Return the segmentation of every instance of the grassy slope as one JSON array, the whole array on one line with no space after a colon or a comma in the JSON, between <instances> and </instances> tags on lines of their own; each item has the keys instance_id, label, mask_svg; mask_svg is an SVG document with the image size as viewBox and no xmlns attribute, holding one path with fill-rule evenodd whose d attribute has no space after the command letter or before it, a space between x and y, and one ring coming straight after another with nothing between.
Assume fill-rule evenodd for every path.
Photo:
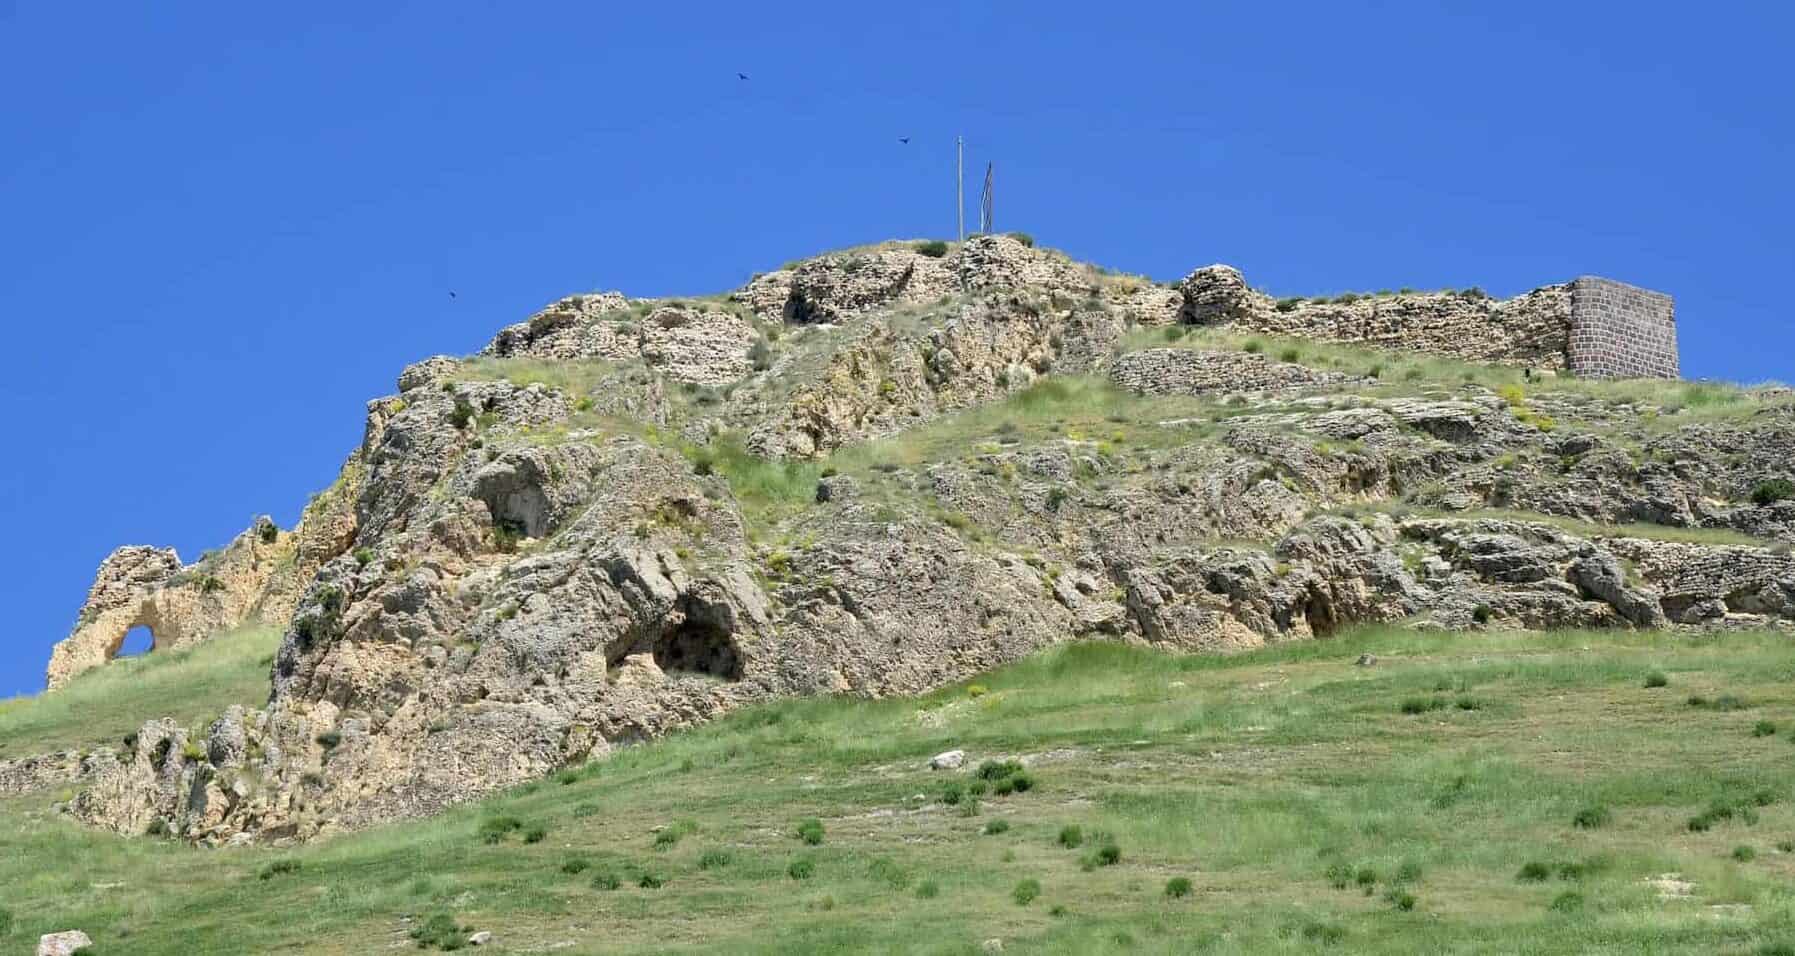
<instances>
[{"instance_id":1,"label":"grassy slope","mask_svg":"<svg viewBox=\"0 0 1795 956\"><path fill-rule=\"evenodd\" d=\"M201 850L86 831L45 810L46 797L0 801L0 884L21 936L80 926L112 953L356 952L408 945L405 917L449 910L464 924L496 932L499 952L707 951L975 952L983 939L1004 937L1008 952L1311 952L1334 940L1340 952L1741 952L1795 940L1795 857L1777 845L1794 837L1795 665L1786 636L1742 634L1703 638L1621 634L1439 635L1373 630L1234 657L1176 657L1115 645L1065 646L985 677L982 696L961 685L915 701L808 700L769 705L438 817L290 849ZM976 817L939 803L948 775L923 769L927 756L958 745L974 758L1030 754L1036 789L983 801ZM1736 819L1693 833L1685 821L1715 800L1751 802L1762 793L1754 824ZM496 814L547 828L546 840L482 843L475 830ZM1526 862L1585 864L1583 875L1528 884L1515 876ZM1664 902L1642 880L1674 871L1695 884L1692 898ZM1112 836L1123 856L1116 866L1081 869L1098 831ZM1744 710L1696 709L1689 696L1740 695ZM808 847L792 833L810 815L826 823L824 843ZM1572 825L1580 809L1606 806L1612 821L1590 830ZM1041 898L1018 906L1011 892L1023 880L1039 880ZM1064 825L1080 825L1088 844L1067 850L1056 839ZM271 860L298 861L298 872L257 879ZM1445 709L1405 715L1402 703L1438 699ZM1167 899L1168 879L1189 878L1190 897ZM815 863L809 880L787 876L796 859ZM1407 913L1387 900L1393 890L1417 900ZM621 889L595 888L597 873L619 876ZM636 885L644 871L667 881L659 890ZM1351 664L1364 650L1383 658L1376 668ZM686 835L657 849L660 826ZM1654 669L1668 675L1667 688L1643 686ZM729 862L705 869L704 854L721 850ZM1419 874L1393 886L1405 863ZM1328 873L1354 874L1340 890Z\"/></svg>"},{"instance_id":2,"label":"grassy slope","mask_svg":"<svg viewBox=\"0 0 1795 956\"><path fill-rule=\"evenodd\" d=\"M259 707L267 701L271 660L281 638L278 629L254 628L220 635L196 647L117 660L106 667L86 673L55 694L0 701L0 760L68 748L115 747L148 718L171 717L186 727L208 722L233 703Z\"/></svg>"}]
</instances>

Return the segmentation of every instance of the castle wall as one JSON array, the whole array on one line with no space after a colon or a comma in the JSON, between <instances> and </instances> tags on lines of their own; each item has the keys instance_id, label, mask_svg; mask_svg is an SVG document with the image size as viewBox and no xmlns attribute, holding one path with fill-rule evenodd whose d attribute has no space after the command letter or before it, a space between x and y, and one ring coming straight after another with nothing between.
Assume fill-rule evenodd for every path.
<instances>
[{"instance_id":1,"label":"castle wall","mask_svg":"<svg viewBox=\"0 0 1795 956\"><path fill-rule=\"evenodd\" d=\"M1679 368L1674 301L1669 295L1594 276L1582 276L1571 283L1571 309L1569 343L1567 351L1568 367L1575 374L1591 378L1679 377Z\"/></svg>"}]
</instances>

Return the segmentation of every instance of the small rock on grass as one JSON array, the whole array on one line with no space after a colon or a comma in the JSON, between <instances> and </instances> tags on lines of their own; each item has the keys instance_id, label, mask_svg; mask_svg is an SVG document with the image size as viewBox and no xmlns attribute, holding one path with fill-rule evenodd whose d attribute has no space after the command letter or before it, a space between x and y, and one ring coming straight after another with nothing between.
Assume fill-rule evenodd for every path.
<instances>
[{"instance_id":1,"label":"small rock on grass","mask_svg":"<svg viewBox=\"0 0 1795 956\"><path fill-rule=\"evenodd\" d=\"M75 930L43 935L40 938L36 952L37 956L70 956L92 945L90 937L82 931Z\"/></svg>"},{"instance_id":2,"label":"small rock on grass","mask_svg":"<svg viewBox=\"0 0 1795 956\"><path fill-rule=\"evenodd\" d=\"M481 931L471 935L468 940L469 944L476 946L482 946L490 943L493 937L492 933L488 931Z\"/></svg>"},{"instance_id":3,"label":"small rock on grass","mask_svg":"<svg viewBox=\"0 0 1795 956\"><path fill-rule=\"evenodd\" d=\"M1364 667L1374 666L1378 663L1378 659L1375 655L1368 653L1364 653L1359 656L1356 662L1357 666L1366 666Z\"/></svg>"},{"instance_id":4,"label":"small rock on grass","mask_svg":"<svg viewBox=\"0 0 1795 956\"><path fill-rule=\"evenodd\" d=\"M929 768L935 770L958 770L964 765L966 756L963 750L956 749L938 754L929 761Z\"/></svg>"}]
</instances>

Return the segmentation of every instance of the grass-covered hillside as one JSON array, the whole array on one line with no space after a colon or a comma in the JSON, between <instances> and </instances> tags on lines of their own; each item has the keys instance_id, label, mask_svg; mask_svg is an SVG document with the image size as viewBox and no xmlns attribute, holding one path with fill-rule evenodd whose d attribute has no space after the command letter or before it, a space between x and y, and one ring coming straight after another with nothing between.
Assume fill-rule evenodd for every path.
<instances>
[{"instance_id":1,"label":"grass-covered hillside","mask_svg":"<svg viewBox=\"0 0 1795 956\"><path fill-rule=\"evenodd\" d=\"M61 750L119 746L123 737L136 731L147 718L169 717L186 726L204 725L234 703L257 708L267 701L270 667L281 636L277 628L257 627L217 635L201 645L116 660L105 667L88 672L57 693L0 700L0 760Z\"/></svg>"},{"instance_id":2,"label":"grass-covered hillside","mask_svg":"<svg viewBox=\"0 0 1795 956\"><path fill-rule=\"evenodd\" d=\"M0 951L19 951L44 931L83 928L103 953L396 952L489 930L492 952L978 952L993 938L1014 952L1782 953L1795 944L1795 663L1786 634L1741 633L1701 637L1619 633L1450 634L1368 630L1234 656L1170 656L1117 643L1068 645L917 700L809 699L766 705L426 820L324 839L297 849L198 849L163 839L126 839L80 826L50 810L51 793L0 800ZM250 669L266 645L246 636L143 668L136 681L9 704L0 719L8 751L40 751L79 740L69 714L90 707L94 735L173 709L212 713L245 694L227 674ZM956 747L968 752L963 771L930 771L929 757Z\"/></svg>"}]
</instances>

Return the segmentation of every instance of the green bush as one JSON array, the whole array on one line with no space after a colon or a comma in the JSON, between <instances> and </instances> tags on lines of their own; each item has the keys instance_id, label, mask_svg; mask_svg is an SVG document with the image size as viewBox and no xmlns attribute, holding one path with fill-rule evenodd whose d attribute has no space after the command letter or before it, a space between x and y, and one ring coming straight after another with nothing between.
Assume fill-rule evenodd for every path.
<instances>
[{"instance_id":1,"label":"green bush","mask_svg":"<svg viewBox=\"0 0 1795 956\"><path fill-rule=\"evenodd\" d=\"M946 784L940 798L941 803L948 806L953 806L959 804L965 795L965 789L961 783L954 781Z\"/></svg>"},{"instance_id":2,"label":"green bush","mask_svg":"<svg viewBox=\"0 0 1795 956\"><path fill-rule=\"evenodd\" d=\"M927 240L916 244L914 250L921 255L932 258L943 258L949 250L949 243L939 240Z\"/></svg>"},{"instance_id":3,"label":"green bush","mask_svg":"<svg viewBox=\"0 0 1795 956\"><path fill-rule=\"evenodd\" d=\"M763 336L756 339L749 349L748 355L752 368L756 371L766 371L772 366L772 351L768 340Z\"/></svg>"},{"instance_id":4,"label":"green bush","mask_svg":"<svg viewBox=\"0 0 1795 956\"><path fill-rule=\"evenodd\" d=\"M1090 870L1100 867L1115 865L1120 862L1122 855L1118 845L1112 841L1106 843L1085 857L1082 862L1083 869Z\"/></svg>"},{"instance_id":5,"label":"green bush","mask_svg":"<svg viewBox=\"0 0 1795 956\"><path fill-rule=\"evenodd\" d=\"M620 879L612 872L607 869L596 874L593 878L591 884L594 889L609 891L618 889L621 884Z\"/></svg>"},{"instance_id":6,"label":"green bush","mask_svg":"<svg viewBox=\"0 0 1795 956\"><path fill-rule=\"evenodd\" d=\"M1346 932L1343 928L1333 924L1311 922L1305 924L1301 930L1301 934L1305 941L1317 943L1324 945L1336 945L1345 939Z\"/></svg>"},{"instance_id":7,"label":"green bush","mask_svg":"<svg viewBox=\"0 0 1795 956\"><path fill-rule=\"evenodd\" d=\"M818 818L807 818L799 823L795 831L797 837L807 844L812 845L819 845L824 841L825 829L823 824Z\"/></svg>"},{"instance_id":8,"label":"green bush","mask_svg":"<svg viewBox=\"0 0 1795 956\"><path fill-rule=\"evenodd\" d=\"M1550 908L1554 911L1566 913L1580 911L1584 905L1584 897L1580 893L1573 891L1566 891L1555 897L1550 904Z\"/></svg>"},{"instance_id":9,"label":"green bush","mask_svg":"<svg viewBox=\"0 0 1795 956\"><path fill-rule=\"evenodd\" d=\"M1278 299L1275 306L1276 311L1282 313L1294 312L1304 301L1303 297L1287 297Z\"/></svg>"},{"instance_id":10,"label":"green bush","mask_svg":"<svg viewBox=\"0 0 1795 956\"><path fill-rule=\"evenodd\" d=\"M457 396L450 417L451 424L458 430L465 429L474 418L476 413L474 408L465 398Z\"/></svg>"},{"instance_id":11,"label":"green bush","mask_svg":"<svg viewBox=\"0 0 1795 956\"><path fill-rule=\"evenodd\" d=\"M1482 625L1487 625L1493 618L1493 611L1488 605L1480 604L1473 608L1472 617L1475 624Z\"/></svg>"},{"instance_id":12,"label":"green bush","mask_svg":"<svg viewBox=\"0 0 1795 956\"><path fill-rule=\"evenodd\" d=\"M1646 676L1644 683L1645 688L1661 688L1667 686L1669 682L1667 675L1660 671L1653 671Z\"/></svg>"},{"instance_id":13,"label":"green bush","mask_svg":"<svg viewBox=\"0 0 1795 956\"><path fill-rule=\"evenodd\" d=\"M1714 698L1708 698L1703 695L1698 694L1688 697L1688 705L1698 709L1727 712L1748 709L1751 705L1747 700L1732 694L1722 694Z\"/></svg>"},{"instance_id":14,"label":"green bush","mask_svg":"<svg viewBox=\"0 0 1795 956\"><path fill-rule=\"evenodd\" d=\"M1075 824L1062 827L1058 835L1058 841L1061 846L1070 849L1079 847L1083 842L1083 836L1081 828Z\"/></svg>"},{"instance_id":15,"label":"green bush","mask_svg":"<svg viewBox=\"0 0 1795 956\"><path fill-rule=\"evenodd\" d=\"M1442 709L1447 705L1444 698L1438 696L1427 698L1409 698L1402 701L1399 707L1401 713L1408 715L1416 715Z\"/></svg>"},{"instance_id":16,"label":"green bush","mask_svg":"<svg viewBox=\"0 0 1795 956\"><path fill-rule=\"evenodd\" d=\"M1242 347L1242 351L1252 354L1256 354L1262 352L1264 348L1264 344L1254 338L1244 343Z\"/></svg>"},{"instance_id":17,"label":"green bush","mask_svg":"<svg viewBox=\"0 0 1795 956\"><path fill-rule=\"evenodd\" d=\"M262 880L269 880L276 876L297 873L302 869L302 863L298 860L288 858L271 861L258 870L258 878Z\"/></svg>"},{"instance_id":18,"label":"green bush","mask_svg":"<svg viewBox=\"0 0 1795 956\"><path fill-rule=\"evenodd\" d=\"M1172 878L1165 884L1164 893L1168 898L1178 899L1188 896L1192 893L1192 883L1188 878L1180 876Z\"/></svg>"},{"instance_id":19,"label":"green bush","mask_svg":"<svg viewBox=\"0 0 1795 956\"><path fill-rule=\"evenodd\" d=\"M1412 883L1420 880L1423 870L1419 863L1411 861L1406 861L1399 866L1393 880L1398 883Z\"/></svg>"},{"instance_id":20,"label":"green bush","mask_svg":"<svg viewBox=\"0 0 1795 956\"><path fill-rule=\"evenodd\" d=\"M637 882L638 887L645 889L658 889L664 887L666 883L666 879L660 875L649 872L644 872L639 878Z\"/></svg>"},{"instance_id":21,"label":"green bush","mask_svg":"<svg viewBox=\"0 0 1795 956\"><path fill-rule=\"evenodd\" d=\"M0 905L0 938L5 938L11 934L15 922L15 918L10 910Z\"/></svg>"},{"instance_id":22,"label":"green bush","mask_svg":"<svg viewBox=\"0 0 1795 956\"><path fill-rule=\"evenodd\" d=\"M316 736L315 741L327 750L335 749L341 742L342 736L338 731L330 730L321 733Z\"/></svg>"},{"instance_id":23,"label":"green bush","mask_svg":"<svg viewBox=\"0 0 1795 956\"><path fill-rule=\"evenodd\" d=\"M1342 861L1331 864L1327 869L1324 874L1329 883L1333 888L1343 890L1351 884L1354 874L1353 866Z\"/></svg>"},{"instance_id":24,"label":"green bush","mask_svg":"<svg viewBox=\"0 0 1795 956\"><path fill-rule=\"evenodd\" d=\"M939 895L939 886L934 880L924 880L916 887L916 896L921 899L933 899Z\"/></svg>"},{"instance_id":25,"label":"green bush","mask_svg":"<svg viewBox=\"0 0 1795 956\"><path fill-rule=\"evenodd\" d=\"M526 844L534 844L542 842L546 838L547 828L541 825L535 825L527 829L523 834L523 842Z\"/></svg>"},{"instance_id":26,"label":"green bush","mask_svg":"<svg viewBox=\"0 0 1795 956\"><path fill-rule=\"evenodd\" d=\"M450 914L439 912L431 915L411 930L409 935L418 945L419 949L435 949L448 951L459 950L464 947L471 932L470 928L458 925Z\"/></svg>"},{"instance_id":27,"label":"green bush","mask_svg":"<svg viewBox=\"0 0 1795 956\"><path fill-rule=\"evenodd\" d=\"M580 857L574 857L564 862L561 867L561 872L570 875L577 875L584 872L590 868L591 864L587 859Z\"/></svg>"},{"instance_id":28,"label":"green bush","mask_svg":"<svg viewBox=\"0 0 1795 956\"><path fill-rule=\"evenodd\" d=\"M791 861L786 872L792 880L806 880L812 877L815 871L815 862L808 858L801 857Z\"/></svg>"},{"instance_id":29,"label":"green bush","mask_svg":"<svg viewBox=\"0 0 1795 956\"><path fill-rule=\"evenodd\" d=\"M481 822L476 832L483 842L489 844L496 844L505 840L510 834L523 828L523 822L516 817L507 815L489 818Z\"/></svg>"},{"instance_id":30,"label":"green bush","mask_svg":"<svg viewBox=\"0 0 1795 956\"><path fill-rule=\"evenodd\" d=\"M1611 811L1604 805L1593 805L1581 809L1574 815L1572 823L1575 827L1583 829L1592 829L1601 827L1611 822L1612 816Z\"/></svg>"},{"instance_id":31,"label":"green bush","mask_svg":"<svg viewBox=\"0 0 1795 956\"><path fill-rule=\"evenodd\" d=\"M1749 862L1755 859L1756 855L1755 849L1747 845L1738 845L1731 852L1731 858L1739 862Z\"/></svg>"},{"instance_id":32,"label":"green bush","mask_svg":"<svg viewBox=\"0 0 1795 956\"><path fill-rule=\"evenodd\" d=\"M1033 247L1035 243L1033 237L1029 234L1025 232L1013 232L1006 234L1011 238L1027 247Z\"/></svg>"},{"instance_id":33,"label":"green bush","mask_svg":"<svg viewBox=\"0 0 1795 956\"><path fill-rule=\"evenodd\" d=\"M1010 829L1010 825L1007 820L999 819L994 819L987 822L983 828L982 832L986 835L996 835L1004 833Z\"/></svg>"},{"instance_id":34,"label":"green bush","mask_svg":"<svg viewBox=\"0 0 1795 956\"><path fill-rule=\"evenodd\" d=\"M1515 876L1517 880L1523 882L1543 882L1550 878L1553 869L1549 864L1538 861L1529 861L1522 866Z\"/></svg>"},{"instance_id":35,"label":"green bush","mask_svg":"<svg viewBox=\"0 0 1795 956\"><path fill-rule=\"evenodd\" d=\"M1405 912L1413 910L1416 904L1416 897L1407 890L1393 888L1386 893L1385 898L1395 909Z\"/></svg>"},{"instance_id":36,"label":"green bush","mask_svg":"<svg viewBox=\"0 0 1795 956\"><path fill-rule=\"evenodd\" d=\"M1755 737L1764 737L1774 735L1777 730L1776 724L1770 720L1764 719L1756 722L1753 728L1752 735Z\"/></svg>"},{"instance_id":37,"label":"green bush","mask_svg":"<svg viewBox=\"0 0 1795 956\"><path fill-rule=\"evenodd\" d=\"M1752 502L1760 506L1767 506L1783 500L1795 499L1795 483L1788 479L1778 478L1765 481L1755 486L1751 494Z\"/></svg>"},{"instance_id":38,"label":"green bush","mask_svg":"<svg viewBox=\"0 0 1795 956\"><path fill-rule=\"evenodd\" d=\"M733 858L729 851L722 849L710 849L701 854L698 862L701 869L709 870L723 867L729 865Z\"/></svg>"},{"instance_id":39,"label":"green bush","mask_svg":"<svg viewBox=\"0 0 1795 956\"><path fill-rule=\"evenodd\" d=\"M1041 892L1041 886L1038 880L1030 878L1018 882L1012 892L1012 897L1018 905L1027 905L1039 896Z\"/></svg>"}]
</instances>

